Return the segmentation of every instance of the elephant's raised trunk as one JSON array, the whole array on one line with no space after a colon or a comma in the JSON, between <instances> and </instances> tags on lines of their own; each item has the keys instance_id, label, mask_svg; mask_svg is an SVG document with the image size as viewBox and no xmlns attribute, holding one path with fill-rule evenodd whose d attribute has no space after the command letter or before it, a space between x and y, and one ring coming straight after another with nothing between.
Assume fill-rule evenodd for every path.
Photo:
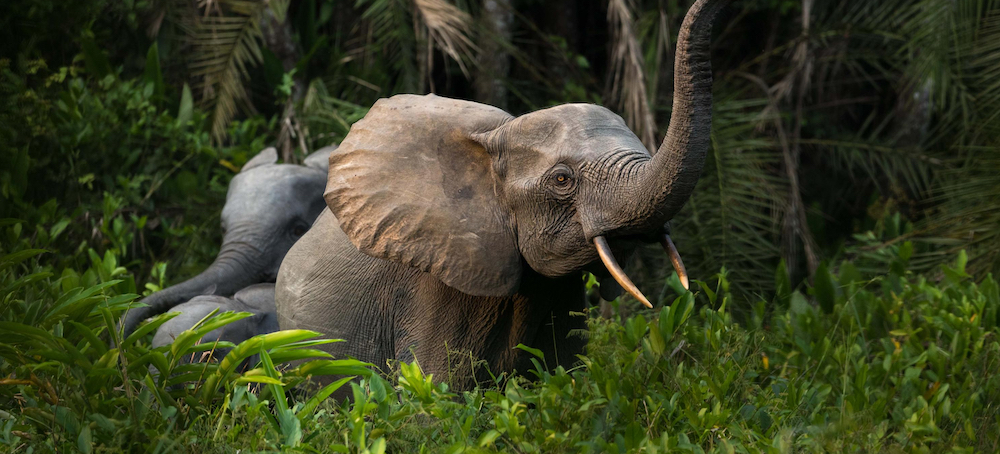
<instances>
[{"instance_id":1,"label":"elephant's raised trunk","mask_svg":"<svg viewBox=\"0 0 1000 454\"><path fill-rule=\"evenodd\" d=\"M702 171L710 140L711 125L712 79L710 56L710 43L712 24L716 13L731 0L699 0L689 9L679 33L675 59L673 107L668 132L662 144L650 160L646 161L623 190L627 196L621 199L634 201L635 205L625 207L628 221L612 233L617 234L647 233L661 229L680 210L691 194ZM602 261L619 284L635 298L647 306L652 307L650 303L632 282L617 263L604 236L597 236L593 240ZM661 240L684 287L688 288L688 279L679 255L668 235L664 233Z\"/></svg>"},{"instance_id":2,"label":"elephant's raised trunk","mask_svg":"<svg viewBox=\"0 0 1000 454\"><path fill-rule=\"evenodd\" d=\"M638 172L628 192L640 207L632 207L631 222L623 227L624 233L645 233L659 228L679 211L692 192L703 168L710 140L712 99L712 76L709 51L712 23L717 13L730 0L698 0L688 11L679 33L675 61L673 105L668 132L657 152Z\"/></svg>"},{"instance_id":3,"label":"elephant's raised trunk","mask_svg":"<svg viewBox=\"0 0 1000 454\"><path fill-rule=\"evenodd\" d=\"M201 273L185 281L152 294L140 301L149 306L133 308L127 312L122 323L123 337L127 337L146 319L166 312L175 306L185 302L196 296L204 294L233 295L237 290L262 281L261 272L250 269L243 261L236 258L240 254L231 248L228 252L225 247L213 263Z\"/></svg>"}]
</instances>

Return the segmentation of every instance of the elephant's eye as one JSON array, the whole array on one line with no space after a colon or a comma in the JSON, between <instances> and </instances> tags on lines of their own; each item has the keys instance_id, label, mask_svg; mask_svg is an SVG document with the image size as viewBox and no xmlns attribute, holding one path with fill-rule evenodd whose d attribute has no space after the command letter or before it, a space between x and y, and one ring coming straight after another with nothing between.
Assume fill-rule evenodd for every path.
<instances>
[{"instance_id":1,"label":"elephant's eye","mask_svg":"<svg viewBox=\"0 0 1000 454\"><path fill-rule=\"evenodd\" d=\"M558 164L550 170L544 180L542 180L547 192L560 199L565 199L569 197L575 192L576 186L573 176L573 171L567 166L563 164Z\"/></svg>"},{"instance_id":2,"label":"elephant's eye","mask_svg":"<svg viewBox=\"0 0 1000 454\"><path fill-rule=\"evenodd\" d=\"M292 232L294 236L299 237L303 235L307 232L308 228L302 225L297 225L293 228L293 232Z\"/></svg>"}]
</instances>

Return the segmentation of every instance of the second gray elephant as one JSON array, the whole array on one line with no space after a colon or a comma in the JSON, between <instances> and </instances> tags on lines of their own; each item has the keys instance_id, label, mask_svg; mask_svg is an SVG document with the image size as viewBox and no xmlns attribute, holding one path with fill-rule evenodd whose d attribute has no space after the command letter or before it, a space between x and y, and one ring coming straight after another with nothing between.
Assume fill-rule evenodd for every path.
<instances>
[{"instance_id":1,"label":"second gray elephant","mask_svg":"<svg viewBox=\"0 0 1000 454\"><path fill-rule=\"evenodd\" d=\"M209 332L202 338L203 342L225 341L237 344L257 335L270 333L279 330L275 310L274 284L266 283L253 285L239 291L231 297L212 295L202 295L194 297L189 301L173 307L171 311L181 313L159 327L154 336L152 344L154 348L171 344L182 332L191 328L198 322L216 310L239 312L250 312L251 316L228 324ZM206 354L216 360L221 360L228 352L227 348L209 350ZM192 362L201 360L204 358L191 358ZM252 358L249 363L256 363Z\"/></svg>"},{"instance_id":2,"label":"second gray elephant","mask_svg":"<svg viewBox=\"0 0 1000 454\"><path fill-rule=\"evenodd\" d=\"M230 184L221 216L223 239L219 254L211 265L201 273L185 281L152 294L140 301L148 306L129 309L122 323L124 336L128 336L145 319L175 309L182 311L193 308L180 304L196 298L205 298L209 295L229 296L250 285L275 281L278 269L286 253L296 241L308 231L315 219L326 207L322 196L327 179L328 155L337 146L329 146L306 157L305 165L277 164L278 157L274 148L268 148L246 163ZM190 318L185 315L172 320L171 326L177 327ZM269 311L274 312L273 287ZM190 320L187 329L201 318Z\"/></svg>"}]
</instances>

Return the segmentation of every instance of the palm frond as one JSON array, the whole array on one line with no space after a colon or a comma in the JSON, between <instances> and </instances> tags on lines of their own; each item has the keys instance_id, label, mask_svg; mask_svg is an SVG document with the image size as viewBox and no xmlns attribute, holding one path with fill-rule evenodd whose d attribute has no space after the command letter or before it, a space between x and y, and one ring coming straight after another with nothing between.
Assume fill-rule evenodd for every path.
<instances>
[{"instance_id":1,"label":"palm frond","mask_svg":"<svg viewBox=\"0 0 1000 454\"><path fill-rule=\"evenodd\" d=\"M787 181L773 170L782 166L782 155L776 143L753 132L769 100L761 98L743 98L731 92L720 97L717 92L713 116L712 148L703 174L691 198L672 223L679 248L690 267L690 273L696 279L705 279L723 266L732 271L731 282L744 293L769 293L773 286L773 269L780 259L781 221L787 210L789 189Z\"/></svg>"},{"instance_id":2,"label":"palm frond","mask_svg":"<svg viewBox=\"0 0 1000 454\"><path fill-rule=\"evenodd\" d=\"M472 34L472 19L470 15L444 0L413 0L417 16L427 31L429 39L428 46L435 45L456 61L465 76L470 77L466 62L474 61L477 48L470 38Z\"/></svg>"},{"instance_id":3,"label":"palm frond","mask_svg":"<svg viewBox=\"0 0 1000 454\"><path fill-rule=\"evenodd\" d=\"M189 65L191 76L197 79L196 87L200 89L202 103L211 109L211 132L215 141L222 141L226 134L226 128L239 109L249 112L255 111L249 100L245 82L250 78L248 68L263 62L261 42L262 34L260 23L268 7L287 7L287 2L270 2L262 0L206 0L200 4L205 13L191 27L192 57ZM276 15L285 13L276 11Z\"/></svg>"},{"instance_id":4,"label":"palm frond","mask_svg":"<svg viewBox=\"0 0 1000 454\"><path fill-rule=\"evenodd\" d=\"M945 159L934 195L929 201L935 208L918 226L915 236L919 240L938 247L914 259L924 267L930 268L948 259L943 256L965 248L969 255L969 270L981 276L988 272L1000 273L1000 147L1000 91L1000 2L990 0L949 2L925 0L914 6L913 20L904 31L910 38L906 48L911 56L910 73L931 85L936 117L932 144Z\"/></svg>"},{"instance_id":5,"label":"palm frond","mask_svg":"<svg viewBox=\"0 0 1000 454\"><path fill-rule=\"evenodd\" d=\"M635 26L635 21L628 0L610 0L608 6L608 19L611 35L611 50L609 72L609 99L616 103L618 110L622 112L627 125L638 134L644 145L653 152L657 146L655 134L657 129L652 111L649 107L643 54Z\"/></svg>"},{"instance_id":6,"label":"palm frond","mask_svg":"<svg viewBox=\"0 0 1000 454\"><path fill-rule=\"evenodd\" d=\"M298 110L302 133L311 149L317 149L334 143L338 143L346 136L350 129L350 125L359 120L367 113L369 109L331 96L325 83L319 79L315 79L309 85Z\"/></svg>"},{"instance_id":7,"label":"palm frond","mask_svg":"<svg viewBox=\"0 0 1000 454\"><path fill-rule=\"evenodd\" d=\"M421 89L416 82L421 74L417 67L417 45L414 27L410 12L411 7L408 0L358 0L357 7L365 7L361 15L364 27L363 34L364 39L354 53L361 54L363 67L377 69L379 63L386 62L396 78L395 84L388 87L393 91L410 92L417 92Z\"/></svg>"},{"instance_id":8,"label":"palm frond","mask_svg":"<svg viewBox=\"0 0 1000 454\"><path fill-rule=\"evenodd\" d=\"M989 146L971 146L963 148L962 153L975 156L961 165L955 165L942 175L943 182L936 196L932 200L938 208L918 226L917 240L939 246L933 251L916 258L923 267L930 268L948 259L945 255L953 256L957 251L965 249L969 257L969 271L981 276L990 272L1000 274L1000 154L997 147L1000 143L995 142Z\"/></svg>"}]
</instances>

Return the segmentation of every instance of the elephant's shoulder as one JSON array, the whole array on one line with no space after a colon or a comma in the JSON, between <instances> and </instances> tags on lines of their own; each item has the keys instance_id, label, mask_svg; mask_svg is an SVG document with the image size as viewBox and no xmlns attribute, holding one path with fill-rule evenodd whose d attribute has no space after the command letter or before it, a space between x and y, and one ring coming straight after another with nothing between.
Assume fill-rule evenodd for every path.
<instances>
[{"instance_id":1,"label":"elephant's shoulder","mask_svg":"<svg viewBox=\"0 0 1000 454\"><path fill-rule=\"evenodd\" d=\"M407 280L409 275L419 271L398 263L370 256L358 250L343 231L336 217L328 211L324 211L309 231L291 248L281 265L276 286L275 297L279 304L314 298L326 300L344 295L351 299L366 292L379 291L379 287L396 280Z\"/></svg>"}]
</instances>

